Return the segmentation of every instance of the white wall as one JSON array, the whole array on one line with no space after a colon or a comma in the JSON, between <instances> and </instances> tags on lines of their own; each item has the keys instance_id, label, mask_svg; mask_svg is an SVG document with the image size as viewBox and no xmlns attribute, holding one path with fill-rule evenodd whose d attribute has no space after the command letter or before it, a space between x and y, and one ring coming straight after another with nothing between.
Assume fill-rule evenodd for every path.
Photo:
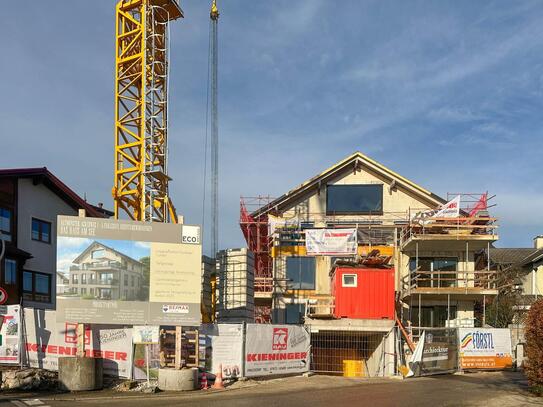
<instances>
[{"instance_id":1,"label":"white wall","mask_svg":"<svg viewBox=\"0 0 543 407\"><path fill-rule=\"evenodd\" d=\"M51 289L52 303L48 304L39 302L25 301L25 305L32 307L51 309L55 307L56 287L56 219L57 215L77 215L77 211L72 208L43 184L33 185L32 179L18 179L17 244L20 249L31 253L33 257L26 262L24 268L26 270L52 274ZM32 217L51 223L51 244L32 240Z\"/></svg>"}]
</instances>

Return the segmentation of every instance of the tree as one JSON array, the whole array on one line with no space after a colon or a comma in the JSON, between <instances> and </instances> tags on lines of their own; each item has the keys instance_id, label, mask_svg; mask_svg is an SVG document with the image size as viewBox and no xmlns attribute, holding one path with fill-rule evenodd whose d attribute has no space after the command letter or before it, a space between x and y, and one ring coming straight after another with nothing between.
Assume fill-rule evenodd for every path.
<instances>
[{"instance_id":1,"label":"tree","mask_svg":"<svg viewBox=\"0 0 543 407\"><path fill-rule=\"evenodd\" d=\"M535 393L539 395L543 395L543 300L539 300L531 305L526 321L526 354L527 360L525 363L525 371L530 385Z\"/></svg>"},{"instance_id":2,"label":"tree","mask_svg":"<svg viewBox=\"0 0 543 407\"><path fill-rule=\"evenodd\" d=\"M514 293L499 293L490 304L486 305L486 310L485 315L486 323L496 328L507 328L514 322L515 316L518 316L515 307L518 303L518 295Z\"/></svg>"}]
</instances>

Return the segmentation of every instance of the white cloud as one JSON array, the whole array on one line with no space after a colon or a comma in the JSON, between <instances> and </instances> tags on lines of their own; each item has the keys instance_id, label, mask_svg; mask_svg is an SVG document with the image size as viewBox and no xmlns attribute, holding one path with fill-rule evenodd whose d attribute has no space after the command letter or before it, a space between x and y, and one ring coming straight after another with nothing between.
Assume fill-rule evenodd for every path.
<instances>
[{"instance_id":1,"label":"white cloud","mask_svg":"<svg viewBox=\"0 0 543 407\"><path fill-rule=\"evenodd\" d=\"M80 238L72 237L58 236L57 243L59 250L74 249L84 249L92 243L92 240L87 238Z\"/></svg>"}]
</instances>

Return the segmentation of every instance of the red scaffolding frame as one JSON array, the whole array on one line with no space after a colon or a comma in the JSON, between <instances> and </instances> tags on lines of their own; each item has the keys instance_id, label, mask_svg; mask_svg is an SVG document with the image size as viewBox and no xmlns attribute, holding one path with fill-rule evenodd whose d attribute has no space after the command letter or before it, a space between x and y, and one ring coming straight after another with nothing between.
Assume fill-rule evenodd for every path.
<instances>
[{"instance_id":1,"label":"red scaffolding frame","mask_svg":"<svg viewBox=\"0 0 543 407\"><path fill-rule=\"evenodd\" d=\"M262 207L270 203L274 198L267 196L258 196L254 197L240 197L240 227L247 243L249 249L253 252L255 260L255 297L266 298L270 299L264 304L255 304L255 318L256 322L265 323L271 322L271 301L273 290L273 269L271 253L272 243L272 239L269 235L268 226L268 215L264 214L254 217L253 213Z\"/></svg>"}]
</instances>

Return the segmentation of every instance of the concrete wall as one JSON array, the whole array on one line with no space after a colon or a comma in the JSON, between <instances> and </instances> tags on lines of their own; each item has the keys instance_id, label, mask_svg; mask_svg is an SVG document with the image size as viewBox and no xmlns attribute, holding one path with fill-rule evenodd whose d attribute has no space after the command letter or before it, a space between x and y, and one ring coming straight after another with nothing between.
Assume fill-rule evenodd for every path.
<instances>
[{"instance_id":1,"label":"concrete wall","mask_svg":"<svg viewBox=\"0 0 543 407\"><path fill-rule=\"evenodd\" d=\"M74 216L78 213L44 185L33 185L32 179L18 179L18 220L17 224L18 244L19 248L32 254L33 258L28 260L25 265L26 270L51 274L51 289L52 303L25 301L25 305L30 307L51 309L56 307L56 250L57 246L56 231L56 218L58 214ZM32 240L32 217L51 223L51 244Z\"/></svg>"}]
</instances>

